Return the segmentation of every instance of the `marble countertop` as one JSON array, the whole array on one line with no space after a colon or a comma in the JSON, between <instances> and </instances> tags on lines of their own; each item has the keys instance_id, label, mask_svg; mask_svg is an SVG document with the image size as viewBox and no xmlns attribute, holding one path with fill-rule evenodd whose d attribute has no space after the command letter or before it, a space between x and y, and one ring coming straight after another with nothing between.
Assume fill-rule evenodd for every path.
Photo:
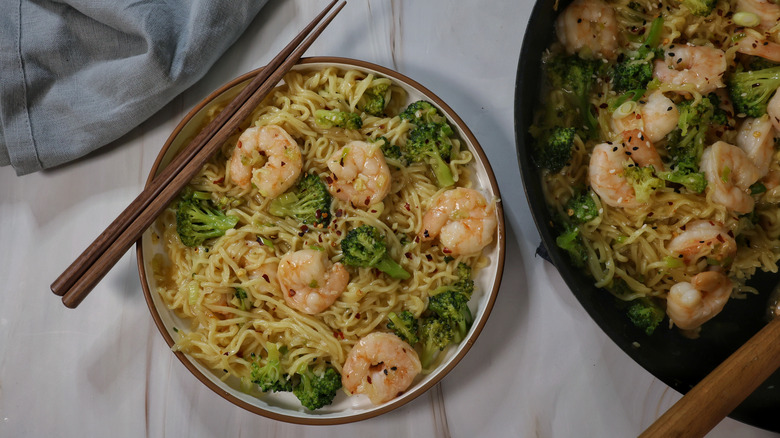
<instances>
[{"instance_id":1,"label":"marble countertop","mask_svg":"<svg viewBox=\"0 0 780 438\"><path fill-rule=\"evenodd\" d=\"M76 310L66 309L48 286L140 191L161 145L188 110L219 85L266 62L326 3L319 0L270 0L247 31L204 78L122 139L94 154L58 169L17 177L10 167L0 168L0 246L5 252L0 268L0 437L167 436L359 437L509 437L635 437L681 396L633 362L588 316L553 268L534 255L539 239L527 205L516 160L513 119L513 96L519 52L532 1L503 0L475 2L376 0L351 2L306 54L351 57L390 67L416 80L444 99L470 127L489 157L501 189L507 224L507 257L502 286L490 319L469 354L432 390L399 409L376 418L340 426L300 426L267 419L234 406L201 384L172 354L151 319L139 283L134 252L128 252ZM776 435L726 418L708 437L767 437Z\"/></svg>"}]
</instances>

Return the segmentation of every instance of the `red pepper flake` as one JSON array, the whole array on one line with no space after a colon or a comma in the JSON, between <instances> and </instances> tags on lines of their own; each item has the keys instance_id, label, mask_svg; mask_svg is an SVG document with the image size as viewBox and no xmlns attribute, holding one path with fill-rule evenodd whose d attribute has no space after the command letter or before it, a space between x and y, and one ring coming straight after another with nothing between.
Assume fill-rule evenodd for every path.
<instances>
[{"instance_id":1,"label":"red pepper flake","mask_svg":"<svg viewBox=\"0 0 780 438\"><path fill-rule=\"evenodd\" d=\"M343 210L341 209L337 209L335 214L337 218L338 217L341 217L343 214Z\"/></svg>"},{"instance_id":2,"label":"red pepper flake","mask_svg":"<svg viewBox=\"0 0 780 438\"><path fill-rule=\"evenodd\" d=\"M270 280L268 275L267 274L263 274L262 277L266 282L270 283Z\"/></svg>"},{"instance_id":3,"label":"red pepper flake","mask_svg":"<svg viewBox=\"0 0 780 438\"><path fill-rule=\"evenodd\" d=\"M451 254L452 252L453 251L448 248L444 248L443 247L442 252L446 254Z\"/></svg>"},{"instance_id":4,"label":"red pepper flake","mask_svg":"<svg viewBox=\"0 0 780 438\"><path fill-rule=\"evenodd\" d=\"M355 316L356 319L361 319L361 315L360 313L356 313Z\"/></svg>"},{"instance_id":5,"label":"red pepper flake","mask_svg":"<svg viewBox=\"0 0 780 438\"><path fill-rule=\"evenodd\" d=\"M412 258L412 254L410 252L406 252L405 255L408 259L411 259Z\"/></svg>"},{"instance_id":6,"label":"red pepper flake","mask_svg":"<svg viewBox=\"0 0 780 438\"><path fill-rule=\"evenodd\" d=\"M409 203L407 201L404 206L407 211L411 211L411 207Z\"/></svg>"},{"instance_id":7,"label":"red pepper flake","mask_svg":"<svg viewBox=\"0 0 780 438\"><path fill-rule=\"evenodd\" d=\"M296 293L296 291L292 289L289 289L288 296L293 297Z\"/></svg>"},{"instance_id":8,"label":"red pepper flake","mask_svg":"<svg viewBox=\"0 0 780 438\"><path fill-rule=\"evenodd\" d=\"M344 335L342 331L341 330L337 330L333 332L334 337L337 339L343 340L344 339Z\"/></svg>"},{"instance_id":9,"label":"red pepper flake","mask_svg":"<svg viewBox=\"0 0 780 438\"><path fill-rule=\"evenodd\" d=\"M370 198L368 195L364 201L364 203L366 206L370 205Z\"/></svg>"},{"instance_id":10,"label":"red pepper flake","mask_svg":"<svg viewBox=\"0 0 780 438\"><path fill-rule=\"evenodd\" d=\"M331 184L333 183L333 179L329 176L328 175L325 179L326 183L330 185Z\"/></svg>"},{"instance_id":11,"label":"red pepper flake","mask_svg":"<svg viewBox=\"0 0 780 438\"><path fill-rule=\"evenodd\" d=\"M224 179L224 175L223 177L217 179L212 182L215 184L219 184L223 183L225 178Z\"/></svg>"}]
</instances>

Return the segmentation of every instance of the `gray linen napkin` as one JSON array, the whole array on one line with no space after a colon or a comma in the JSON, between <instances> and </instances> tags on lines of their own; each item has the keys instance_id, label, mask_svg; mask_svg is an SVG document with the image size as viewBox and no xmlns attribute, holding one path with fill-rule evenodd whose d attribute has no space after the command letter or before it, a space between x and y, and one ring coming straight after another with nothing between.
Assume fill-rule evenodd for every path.
<instances>
[{"instance_id":1,"label":"gray linen napkin","mask_svg":"<svg viewBox=\"0 0 780 438\"><path fill-rule=\"evenodd\" d=\"M142 122L200 78L247 27L266 0L120 0L106 1L84 0L0 0L0 154L0 166L12 165L19 176L68 162L115 140Z\"/></svg>"}]
</instances>

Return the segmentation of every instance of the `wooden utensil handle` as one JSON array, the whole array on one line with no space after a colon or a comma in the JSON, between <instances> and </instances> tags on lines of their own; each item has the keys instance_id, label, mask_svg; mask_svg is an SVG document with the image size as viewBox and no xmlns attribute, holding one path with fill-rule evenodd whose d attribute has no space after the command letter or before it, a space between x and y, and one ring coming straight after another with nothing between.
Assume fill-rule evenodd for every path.
<instances>
[{"instance_id":1,"label":"wooden utensil handle","mask_svg":"<svg viewBox=\"0 0 780 438\"><path fill-rule=\"evenodd\" d=\"M775 318L701 381L642 433L639 438L702 437L730 413L773 373L780 367L780 318Z\"/></svg>"}]
</instances>

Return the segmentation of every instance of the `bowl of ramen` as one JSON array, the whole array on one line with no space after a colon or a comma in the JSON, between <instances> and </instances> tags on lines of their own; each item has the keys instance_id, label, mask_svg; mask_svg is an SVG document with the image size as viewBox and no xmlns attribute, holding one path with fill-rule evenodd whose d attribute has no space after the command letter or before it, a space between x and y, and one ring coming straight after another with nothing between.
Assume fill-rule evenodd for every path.
<instances>
[{"instance_id":1,"label":"bowl of ramen","mask_svg":"<svg viewBox=\"0 0 780 438\"><path fill-rule=\"evenodd\" d=\"M183 365L205 385L235 405L270 418L300 424L338 424L370 418L403 405L433 386L462 359L478 337L492 309L502 276L505 248L505 232L498 185L485 155L475 137L450 107L420 84L387 68L349 58L305 58L286 76L150 228L137 246L138 265L145 297L157 327ZM148 182L235 96L256 72L250 72L221 87L196 106L174 130L154 163Z\"/></svg>"},{"instance_id":2,"label":"bowl of ramen","mask_svg":"<svg viewBox=\"0 0 780 438\"><path fill-rule=\"evenodd\" d=\"M527 196L543 245L562 277L588 313L612 340L650 373L684 394L763 326L777 311L777 261L780 256L780 191L775 179L780 173L777 139L780 128L780 35L780 5L758 0L708 1L537 0L523 42L516 81L515 120L519 164ZM776 414L780 373L776 373L731 414L734 419L780 432L780 418Z\"/></svg>"}]
</instances>

